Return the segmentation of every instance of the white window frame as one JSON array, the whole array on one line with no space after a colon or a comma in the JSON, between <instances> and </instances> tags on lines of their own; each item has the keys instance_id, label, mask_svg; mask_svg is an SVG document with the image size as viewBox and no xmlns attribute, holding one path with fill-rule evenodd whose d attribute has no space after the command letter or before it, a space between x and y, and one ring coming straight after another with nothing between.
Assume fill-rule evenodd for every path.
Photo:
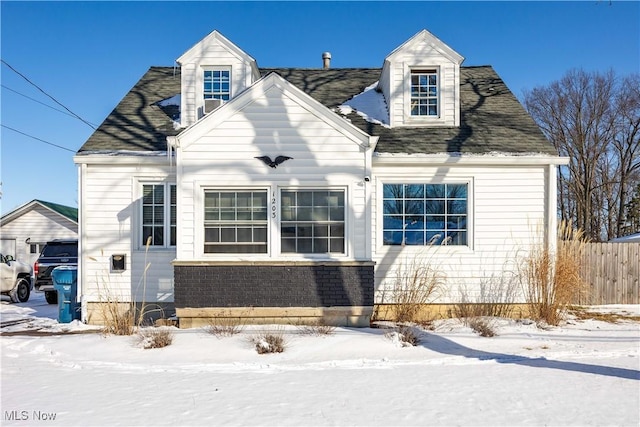
<instances>
[{"instance_id":1,"label":"white window frame","mask_svg":"<svg viewBox=\"0 0 640 427\"><path fill-rule=\"evenodd\" d=\"M444 112L445 110L444 100L448 98L444 95L444 82L445 78L442 66L433 64L408 64L404 63L404 86L403 90L404 96L403 108L404 114L404 121L405 125L414 126L438 126L447 125ZM411 103L412 99L411 88L411 77L413 72L425 71L432 70L437 74L437 80L438 88L437 95L438 115L434 116L424 115L411 115Z\"/></svg>"},{"instance_id":2,"label":"white window frame","mask_svg":"<svg viewBox=\"0 0 640 427\"><path fill-rule=\"evenodd\" d=\"M378 185L376 189L376 246L380 251L387 247L387 250L401 250L404 248L420 251L425 249L432 250L437 250L440 248L447 248L447 251L473 251L474 247L474 225L475 221L474 198L474 181L472 177L451 177L435 176L422 179L417 178L387 177L378 177ZM467 241L465 245L384 245L384 184L467 184Z\"/></svg>"},{"instance_id":3,"label":"white window frame","mask_svg":"<svg viewBox=\"0 0 640 427\"><path fill-rule=\"evenodd\" d=\"M244 260L248 259L261 260L298 260L311 259L315 260L348 259L352 250L352 237L351 230L352 214L349 208L350 204L350 190L348 185L329 185L325 183L311 184L303 186L282 185L262 183L249 183L245 185L224 185L207 182L196 183L194 196L195 208L195 234L194 238L195 250L194 254L203 259L225 259ZM343 191L345 200L344 213L344 253L299 253L281 252L281 194L282 190L287 191L323 190L330 191ZM204 203L205 191L265 191L268 197L267 202L267 253L204 253Z\"/></svg>"},{"instance_id":4,"label":"white window frame","mask_svg":"<svg viewBox=\"0 0 640 427\"><path fill-rule=\"evenodd\" d=\"M410 88L410 102L409 109L411 117L426 118L437 118L441 116L441 95L440 97L441 89L440 74L438 68L412 68L410 72L409 84ZM427 94L423 96L418 96L414 99L421 100L431 100L435 99L436 114L413 114L413 104L414 100L413 89L414 85L413 82L414 76L435 76L436 81L434 85L427 84L430 86L435 86L436 90L435 96L431 96ZM427 105L427 111L429 108L427 103Z\"/></svg>"},{"instance_id":5,"label":"white window frame","mask_svg":"<svg viewBox=\"0 0 640 427\"><path fill-rule=\"evenodd\" d=\"M144 186L162 186L164 199L163 208L163 245L149 245L148 249L152 250L175 249L177 242L177 203L178 199L177 194L177 185L174 181L162 180L157 181L153 180L139 179L137 185L139 194L137 198L138 202L136 227L136 231L135 235L136 241L135 247L139 250L146 250L147 248L144 236L144 230L145 226L144 221ZM171 187L175 188L176 194L176 205L171 204ZM176 242L171 245L171 234L172 228L176 230ZM175 207L173 218L173 225L172 222L172 207Z\"/></svg>"},{"instance_id":6,"label":"white window frame","mask_svg":"<svg viewBox=\"0 0 640 427\"><path fill-rule=\"evenodd\" d=\"M201 252L206 256L234 256L265 256L269 253L270 247L270 230L269 215L270 211L269 194L269 190L262 187L247 187L243 188L219 187L207 187L202 189L202 197L201 210L202 220L200 224L202 236ZM260 193L264 193L266 197L265 206L265 218L264 223L265 227L266 239L265 244L266 252L206 252L205 247L207 243L206 234L205 230L207 225L205 199L206 201L206 193L244 193L242 192ZM217 221L222 225L227 225L235 224L235 227L244 225L249 226L253 226L258 223L262 224L261 220L225 220L221 219ZM242 242L236 241L232 242L230 241L227 246L242 246ZM234 206L234 211L237 216L238 210L238 206ZM251 242L243 242L247 245ZM224 242L220 242L221 247ZM214 221L211 225L215 225Z\"/></svg>"},{"instance_id":7,"label":"white window frame","mask_svg":"<svg viewBox=\"0 0 640 427\"><path fill-rule=\"evenodd\" d=\"M233 81L232 68L229 66L203 66L201 70L200 77L199 89L201 93L200 99L204 106L205 99L222 99L224 103L232 99L233 95ZM204 88L205 82L205 72L216 72L214 71L229 72L229 84L228 99L218 98L205 98L208 92L205 92ZM210 92L213 94L222 94L227 92Z\"/></svg>"},{"instance_id":8,"label":"white window frame","mask_svg":"<svg viewBox=\"0 0 640 427\"><path fill-rule=\"evenodd\" d=\"M278 236L277 242L278 248L278 253L283 257L298 257L324 259L343 258L348 256L350 243L349 224L349 192L347 186L327 186L322 186L294 187L286 186L278 187L278 216L277 220ZM282 229L283 225L282 206L282 192L303 192L305 191L315 191L342 192L344 205L342 217L343 237L343 252L323 252L319 253L307 252L300 253L296 252L282 252Z\"/></svg>"}]
</instances>

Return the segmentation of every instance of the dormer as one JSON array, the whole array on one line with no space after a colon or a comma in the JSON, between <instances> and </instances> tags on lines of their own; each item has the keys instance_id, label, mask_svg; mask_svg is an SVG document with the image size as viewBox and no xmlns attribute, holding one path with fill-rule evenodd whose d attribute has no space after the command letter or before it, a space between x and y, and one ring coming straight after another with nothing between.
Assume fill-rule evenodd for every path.
<instances>
[{"instance_id":1,"label":"dormer","mask_svg":"<svg viewBox=\"0 0 640 427\"><path fill-rule=\"evenodd\" d=\"M227 39L215 29L214 31L188 50L175 61L181 66L181 127L188 127L227 101L238 95L260 78L260 74L255 60Z\"/></svg>"},{"instance_id":2,"label":"dormer","mask_svg":"<svg viewBox=\"0 0 640 427\"><path fill-rule=\"evenodd\" d=\"M460 101L459 97L460 77L460 66L464 58L428 31L422 30L393 51L385 58L378 87L384 95L389 110L389 123L391 127L411 126L417 127L460 126Z\"/></svg>"}]
</instances>

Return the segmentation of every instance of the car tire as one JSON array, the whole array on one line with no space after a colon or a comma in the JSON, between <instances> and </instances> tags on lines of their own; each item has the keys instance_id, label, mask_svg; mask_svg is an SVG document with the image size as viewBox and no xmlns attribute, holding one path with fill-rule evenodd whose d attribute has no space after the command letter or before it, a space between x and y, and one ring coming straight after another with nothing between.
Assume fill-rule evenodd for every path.
<instances>
[{"instance_id":1,"label":"car tire","mask_svg":"<svg viewBox=\"0 0 640 427\"><path fill-rule=\"evenodd\" d=\"M30 294L30 287L31 289L30 283L27 279L23 278L19 278L14 289L10 293L10 297L13 303L17 303L18 302L23 303L28 301Z\"/></svg>"},{"instance_id":2,"label":"car tire","mask_svg":"<svg viewBox=\"0 0 640 427\"><path fill-rule=\"evenodd\" d=\"M57 291L45 291L45 298L48 304L57 304Z\"/></svg>"}]
</instances>

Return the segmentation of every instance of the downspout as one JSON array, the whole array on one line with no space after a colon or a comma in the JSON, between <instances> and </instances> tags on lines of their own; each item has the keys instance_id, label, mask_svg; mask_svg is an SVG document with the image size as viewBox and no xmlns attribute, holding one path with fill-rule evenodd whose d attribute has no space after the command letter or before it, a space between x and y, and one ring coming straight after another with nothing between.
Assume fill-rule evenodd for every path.
<instances>
[{"instance_id":1,"label":"downspout","mask_svg":"<svg viewBox=\"0 0 640 427\"><path fill-rule=\"evenodd\" d=\"M364 179L365 201L365 225L366 229L365 236L365 257L368 261L373 259L372 236L373 231L372 226L372 211L373 207L371 198L373 177L372 172L372 156L379 139L379 136L369 137L369 144L364 149L364 169L365 173Z\"/></svg>"},{"instance_id":2,"label":"downspout","mask_svg":"<svg viewBox=\"0 0 640 427\"><path fill-rule=\"evenodd\" d=\"M550 254L555 254L557 243L557 229L558 225L557 220L557 166L553 164L549 164L547 167L547 215L546 246Z\"/></svg>"},{"instance_id":3,"label":"downspout","mask_svg":"<svg viewBox=\"0 0 640 427\"><path fill-rule=\"evenodd\" d=\"M85 163L81 163L78 167L78 207L78 249L79 257L77 267L77 271L76 284L77 288L76 303L80 302L81 312L81 322L86 324L88 319L88 310L87 301L83 285L85 280L84 275L85 258L84 251L84 231L85 229L83 209L83 191L84 187L83 183L87 165Z\"/></svg>"}]
</instances>

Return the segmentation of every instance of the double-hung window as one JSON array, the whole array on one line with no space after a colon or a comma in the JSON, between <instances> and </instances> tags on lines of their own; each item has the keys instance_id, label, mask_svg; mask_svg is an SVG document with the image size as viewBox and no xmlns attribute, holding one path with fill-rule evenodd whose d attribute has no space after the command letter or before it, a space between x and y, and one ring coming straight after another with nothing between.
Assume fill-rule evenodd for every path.
<instances>
[{"instance_id":1,"label":"double-hung window","mask_svg":"<svg viewBox=\"0 0 640 427\"><path fill-rule=\"evenodd\" d=\"M226 101L230 99L230 69L211 69L204 71L204 100L215 99Z\"/></svg>"},{"instance_id":2,"label":"double-hung window","mask_svg":"<svg viewBox=\"0 0 640 427\"><path fill-rule=\"evenodd\" d=\"M434 69L428 69L424 70L411 70L411 101L410 110L412 116L427 117L439 117L439 94L438 71Z\"/></svg>"},{"instance_id":3,"label":"double-hung window","mask_svg":"<svg viewBox=\"0 0 640 427\"><path fill-rule=\"evenodd\" d=\"M204 253L267 253L267 190L205 190L204 195Z\"/></svg>"},{"instance_id":4,"label":"double-hung window","mask_svg":"<svg viewBox=\"0 0 640 427\"><path fill-rule=\"evenodd\" d=\"M176 246L176 184L170 184L160 183L158 184L142 184L142 235L141 246L149 245L155 247Z\"/></svg>"},{"instance_id":5,"label":"double-hung window","mask_svg":"<svg viewBox=\"0 0 640 427\"><path fill-rule=\"evenodd\" d=\"M385 245L468 245L468 184L464 183L442 184L383 184L383 241Z\"/></svg>"},{"instance_id":6,"label":"double-hung window","mask_svg":"<svg viewBox=\"0 0 640 427\"><path fill-rule=\"evenodd\" d=\"M281 190L281 253L322 254L345 254L345 190L340 190L306 189L302 190Z\"/></svg>"}]
</instances>

